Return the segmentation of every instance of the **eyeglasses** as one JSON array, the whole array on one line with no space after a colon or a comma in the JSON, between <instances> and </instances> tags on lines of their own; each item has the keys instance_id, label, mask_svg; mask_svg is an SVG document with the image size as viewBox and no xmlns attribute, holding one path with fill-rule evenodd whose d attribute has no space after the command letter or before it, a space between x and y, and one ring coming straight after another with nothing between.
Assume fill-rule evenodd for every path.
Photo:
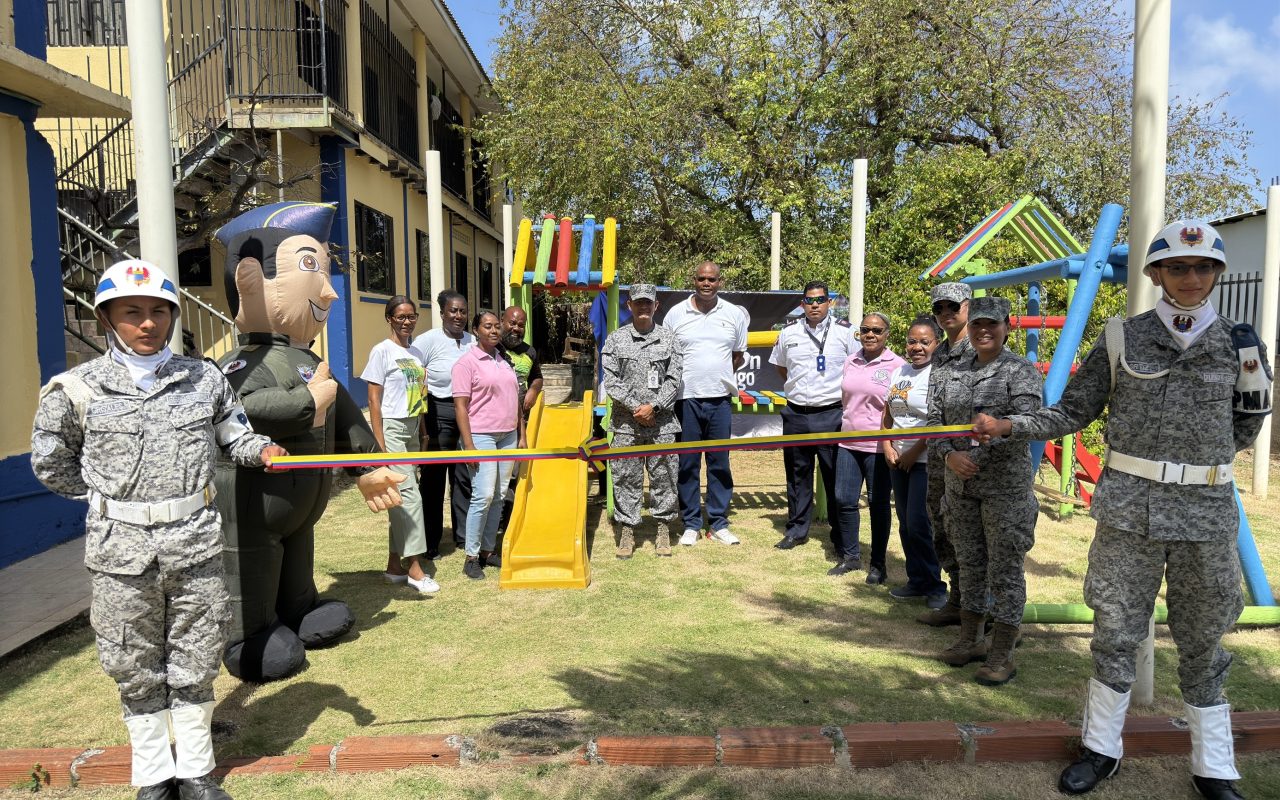
<instances>
[{"instance_id":1,"label":"eyeglasses","mask_svg":"<svg viewBox=\"0 0 1280 800\"><path fill-rule=\"evenodd\" d=\"M828 302L829 298L826 295L814 297L806 296L802 298L802 304L810 306L817 305Z\"/></svg>"},{"instance_id":2,"label":"eyeglasses","mask_svg":"<svg viewBox=\"0 0 1280 800\"><path fill-rule=\"evenodd\" d=\"M940 301L932 305L932 310L935 315L944 311L957 312L961 311L961 305L952 301Z\"/></svg>"},{"instance_id":3,"label":"eyeglasses","mask_svg":"<svg viewBox=\"0 0 1280 800\"><path fill-rule=\"evenodd\" d=\"M915 346L917 345L927 347L936 341L932 339L916 339L908 338L906 342L908 346Z\"/></svg>"},{"instance_id":4,"label":"eyeglasses","mask_svg":"<svg viewBox=\"0 0 1280 800\"><path fill-rule=\"evenodd\" d=\"M393 317L392 320L397 323L416 322L421 316L417 314L407 315L409 316L402 315Z\"/></svg>"},{"instance_id":5,"label":"eyeglasses","mask_svg":"<svg viewBox=\"0 0 1280 800\"><path fill-rule=\"evenodd\" d=\"M1212 275L1217 271L1225 269L1225 265L1217 262L1211 263L1198 263L1193 265L1185 264L1166 265L1160 264L1153 264L1150 266L1166 270L1169 276L1177 278L1185 277L1193 268L1197 275L1201 277L1207 277Z\"/></svg>"},{"instance_id":6,"label":"eyeglasses","mask_svg":"<svg viewBox=\"0 0 1280 800\"><path fill-rule=\"evenodd\" d=\"M858 330L860 334L870 334L878 336L885 333L886 329L882 327L861 326Z\"/></svg>"}]
</instances>

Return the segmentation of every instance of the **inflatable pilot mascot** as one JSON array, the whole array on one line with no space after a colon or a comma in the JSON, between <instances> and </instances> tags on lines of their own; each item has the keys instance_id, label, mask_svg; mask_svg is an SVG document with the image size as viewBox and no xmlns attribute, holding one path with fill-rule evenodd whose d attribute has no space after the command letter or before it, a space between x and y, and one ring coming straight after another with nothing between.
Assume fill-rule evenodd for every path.
<instances>
[{"instance_id":1,"label":"inflatable pilot mascot","mask_svg":"<svg viewBox=\"0 0 1280 800\"><path fill-rule=\"evenodd\" d=\"M328 235L336 209L327 203L283 202L256 208L228 223L216 234L226 249L224 278L228 301L240 334L238 347L218 360L222 373L239 394L252 427L296 455L381 452L378 443L354 400L309 346L324 327L331 303L339 297L331 286ZM229 673L245 681L273 681L294 672L305 660L304 649L329 644L349 631L355 620L348 606L337 600L319 601L313 577L314 525L324 512L330 492L331 471L327 468L285 470L269 474L221 461L216 480L226 544L224 559L234 615L231 640L223 659ZM349 469L372 511L381 511L401 503L396 484L406 479L386 468Z\"/></svg>"},{"instance_id":2,"label":"inflatable pilot mascot","mask_svg":"<svg viewBox=\"0 0 1280 800\"><path fill-rule=\"evenodd\" d=\"M215 765L211 731L215 680L231 622L222 555L223 540L213 482L218 451L249 474L262 475L262 465L288 453L251 429L240 402L227 380L210 363L173 353L168 346L179 320L179 300L173 282L155 265L132 259L107 267L97 285L94 312L107 332L109 353L57 376L41 391L32 438L32 465L37 478L55 493L87 502L85 562L92 575L91 621L103 670L118 683L122 710L132 746L132 780L140 800L230 800L210 775ZM171 728L177 755L169 748Z\"/></svg>"},{"instance_id":3,"label":"inflatable pilot mascot","mask_svg":"<svg viewBox=\"0 0 1280 800\"><path fill-rule=\"evenodd\" d=\"M1167 587L1168 627L1179 656L1178 677L1190 739L1192 783L1199 794L1211 800L1239 800L1229 704L1223 690L1233 658L1220 641L1243 610L1242 575L1237 547L1238 509L1233 480L1235 454L1253 443L1271 409L1272 376L1266 347L1251 326L1218 316L1209 298L1227 265L1223 240L1211 225L1192 220L1172 223L1157 235L1146 252L1142 270L1162 292L1155 309L1126 320L1112 319L1054 406L1000 420L978 413L973 426L980 439L1004 435L1017 442L1054 440L1080 430L1108 409L1106 466L1090 507L1098 526L1089 554L1083 597L1094 612L1093 675L1088 684L1081 740L1081 758L1062 772L1058 789L1071 796L1086 793L1118 770L1124 750L1122 735L1136 672L1137 648L1145 637L1162 581Z\"/></svg>"}]
</instances>

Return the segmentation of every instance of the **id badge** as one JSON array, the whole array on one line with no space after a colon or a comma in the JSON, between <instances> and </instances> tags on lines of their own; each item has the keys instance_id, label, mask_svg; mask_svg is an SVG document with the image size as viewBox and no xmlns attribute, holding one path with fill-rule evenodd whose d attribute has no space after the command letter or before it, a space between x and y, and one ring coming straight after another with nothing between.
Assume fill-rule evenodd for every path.
<instances>
[{"instance_id":1,"label":"id badge","mask_svg":"<svg viewBox=\"0 0 1280 800\"><path fill-rule=\"evenodd\" d=\"M660 385L660 377L658 371L655 369L651 369L648 373L647 388L652 389L658 389Z\"/></svg>"},{"instance_id":2,"label":"id badge","mask_svg":"<svg viewBox=\"0 0 1280 800\"><path fill-rule=\"evenodd\" d=\"M826 362L825 355L819 354L816 358L816 370L819 372L825 372Z\"/></svg>"}]
</instances>

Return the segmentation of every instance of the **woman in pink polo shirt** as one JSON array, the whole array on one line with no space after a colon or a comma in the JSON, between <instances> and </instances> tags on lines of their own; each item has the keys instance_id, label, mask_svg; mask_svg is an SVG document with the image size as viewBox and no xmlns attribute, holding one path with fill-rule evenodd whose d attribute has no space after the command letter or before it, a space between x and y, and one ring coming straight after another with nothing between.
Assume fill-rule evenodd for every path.
<instances>
[{"instance_id":1,"label":"woman in pink polo shirt","mask_svg":"<svg viewBox=\"0 0 1280 800\"><path fill-rule=\"evenodd\" d=\"M526 447L523 416L520 412L517 374L501 345L502 323L496 314L486 311L475 315L472 328L477 343L458 359L452 369L453 396L462 450L500 450ZM483 579L485 566L499 567L502 561L493 552L501 516L504 496L515 461L485 461L468 463L472 473L470 505L467 515L464 574L471 579Z\"/></svg>"},{"instance_id":2,"label":"woman in pink polo shirt","mask_svg":"<svg viewBox=\"0 0 1280 800\"><path fill-rule=\"evenodd\" d=\"M890 496L891 488L888 466L878 442L841 443L837 455L835 513L839 514L846 545L852 544L848 554L860 562L860 524L859 501L864 482L868 491L871 534L871 550L865 583L875 585L884 583L886 576L886 555L891 526ZM881 429L892 372L906 362L886 347L890 326L889 316L879 312L870 312L858 328L861 348L846 359L843 370L842 391L843 412L842 431L869 431Z\"/></svg>"}]
</instances>

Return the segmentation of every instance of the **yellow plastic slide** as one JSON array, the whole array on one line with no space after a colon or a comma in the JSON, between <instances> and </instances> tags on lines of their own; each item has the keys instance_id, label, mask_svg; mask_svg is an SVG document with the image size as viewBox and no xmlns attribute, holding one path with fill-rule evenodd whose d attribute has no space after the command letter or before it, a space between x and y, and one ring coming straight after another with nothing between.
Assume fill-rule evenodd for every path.
<instances>
[{"instance_id":1,"label":"yellow plastic slide","mask_svg":"<svg viewBox=\"0 0 1280 800\"><path fill-rule=\"evenodd\" d=\"M590 565L586 554L585 535L589 466L582 460L551 459L543 461L522 462L512 512L504 539L499 587L503 589L586 588L590 582ZM540 398L530 417L527 436L529 448L576 447L591 435L593 426L593 397L589 391L581 403L545 406Z\"/></svg>"}]
</instances>

